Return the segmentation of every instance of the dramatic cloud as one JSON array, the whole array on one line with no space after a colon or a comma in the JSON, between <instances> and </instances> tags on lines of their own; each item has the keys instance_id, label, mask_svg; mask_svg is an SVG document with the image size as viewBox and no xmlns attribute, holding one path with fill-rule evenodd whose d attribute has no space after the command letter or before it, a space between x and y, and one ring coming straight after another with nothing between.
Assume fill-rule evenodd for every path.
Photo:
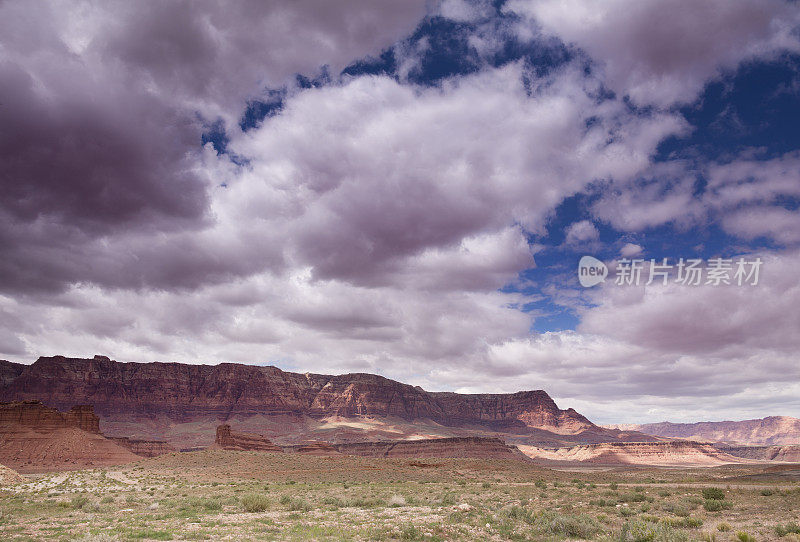
<instances>
[{"instance_id":1,"label":"dramatic cloud","mask_svg":"<svg viewBox=\"0 0 800 542\"><path fill-rule=\"evenodd\" d=\"M575 43L596 60L610 88L616 92L629 96L639 105L668 106L676 102L692 102L706 82L724 70L734 68L743 60L772 56L787 50L800 51L800 41L795 30L800 21L800 11L794 3L781 0L758 0L697 2L693 0L645 0L633 2L616 0L599 3L588 0L546 0L542 1L512 0L507 5L506 10L526 15L568 43Z\"/></svg>"},{"instance_id":2,"label":"dramatic cloud","mask_svg":"<svg viewBox=\"0 0 800 542\"><path fill-rule=\"evenodd\" d=\"M27 362L43 354L107 354L119 360L275 363L284 368L323 372L372 371L435 389L496 392L541 387L576 406L600 405L608 411L586 410L602 421L638 421L622 417L638 399L649 422L669 412L686 414L692 401L734 411L748 392L751 411L767 413L769 393L791 407L796 371L798 295L798 153L757 148L706 157L698 148L665 157L662 143L688 140L695 129L676 105L694 101L708 81L746 61L797 50L797 7L783 2L580 2L443 2L364 0L339 5L303 0L294 2L44 2L0 1L0 357ZM765 258L763 283L756 287L604 287L579 291L572 266L576 251L627 257L647 255L654 228L663 248L673 236L685 244L713 225ZM552 308L568 312L574 322L534 334ZM265 117L252 112L279 95L281 101Z\"/></svg>"},{"instance_id":3,"label":"dramatic cloud","mask_svg":"<svg viewBox=\"0 0 800 542\"><path fill-rule=\"evenodd\" d=\"M154 232L198 229L209 222L209 179L200 172L200 138L204 121L240 116L248 96L259 96L262 84L279 84L298 71L341 66L353 58L392 43L422 16L421 2L364 2L351 2L346 9L321 8L318 2L296 2L283 6L248 1L225 7L216 2L105 2L79 4L58 2L5 2L0 5L0 177L4 182L0 200L0 242L5 254L0 269L2 288L55 289L82 279L88 261L73 262L75 249L94 266L104 256L87 243L109 244L105 236L136 230Z\"/></svg>"}]
</instances>

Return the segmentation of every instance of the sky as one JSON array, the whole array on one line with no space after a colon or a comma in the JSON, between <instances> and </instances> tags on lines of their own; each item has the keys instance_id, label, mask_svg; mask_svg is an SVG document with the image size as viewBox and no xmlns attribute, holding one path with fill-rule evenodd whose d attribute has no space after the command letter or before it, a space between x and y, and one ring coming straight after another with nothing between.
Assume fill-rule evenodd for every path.
<instances>
[{"instance_id":1,"label":"sky","mask_svg":"<svg viewBox=\"0 0 800 542\"><path fill-rule=\"evenodd\" d=\"M0 358L29 364L42 355L107 356L120 361L235 362L275 365L285 370L334 374L369 371L435 391L502 392L539 388L598 423L745 419L800 414L800 5L780 0L505 0L380 0L264 2L0 1ZM715 260L762 264L743 284L706 281ZM605 281L586 289L578 281L578 262L583 255L595 256L609 268ZM679 259L702 261L700 285L679 282ZM641 260L643 281L617 284L633 260ZM665 257L671 275L646 284Z\"/></svg>"}]
</instances>

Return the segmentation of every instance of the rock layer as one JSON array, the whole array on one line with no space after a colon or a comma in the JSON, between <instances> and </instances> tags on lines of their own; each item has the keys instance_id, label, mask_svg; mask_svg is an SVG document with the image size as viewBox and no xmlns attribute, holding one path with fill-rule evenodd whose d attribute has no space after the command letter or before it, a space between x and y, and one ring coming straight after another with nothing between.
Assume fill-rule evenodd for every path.
<instances>
[{"instance_id":1,"label":"rock layer","mask_svg":"<svg viewBox=\"0 0 800 542\"><path fill-rule=\"evenodd\" d=\"M20 472L39 472L121 464L141 459L137 455L106 438L99 432L99 421L91 406L83 405L75 407L64 413L48 407L37 401L0 403L0 462Z\"/></svg>"},{"instance_id":2,"label":"rock layer","mask_svg":"<svg viewBox=\"0 0 800 542\"><path fill-rule=\"evenodd\" d=\"M216 447L228 450L261 451L268 452L282 452L283 450L274 444L267 438L262 435L251 433L232 431L231 426L226 423L217 427L216 433L215 446Z\"/></svg>"},{"instance_id":3,"label":"rock layer","mask_svg":"<svg viewBox=\"0 0 800 542\"><path fill-rule=\"evenodd\" d=\"M372 457L443 458L466 458L527 460L527 458L517 447L508 445L498 438L484 437L455 437L451 438L380 442L351 443L335 445L335 449L342 454Z\"/></svg>"},{"instance_id":4,"label":"rock layer","mask_svg":"<svg viewBox=\"0 0 800 542\"><path fill-rule=\"evenodd\" d=\"M51 431L62 428L75 427L91 433L100 434L99 419L94 413L92 405L81 405L73 406L68 412L63 413L51 408L46 407L41 401L35 400L15 402L0 403L0 426L22 426L31 428L37 431Z\"/></svg>"},{"instance_id":5,"label":"rock layer","mask_svg":"<svg viewBox=\"0 0 800 542\"><path fill-rule=\"evenodd\" d=\"M77 402L91 404L103 419L134 415L150 416L165 415L176 421L189 421L196 416L211 415L224 419L233 415L293 413L315 417L336 416L392 416L409 420L424 419L449 426L476 424L499 430L511 427L533 427L561 434L573 434L588 430L603 431L573 409L560 410L546 392L539 390L505 394L473 394L435 393L375 375L358 373L335 376L284 372L278 368L225 363L213 366L170 363L119 363L102 356L87 359L56 357L41 357L30 366L7 363L1 368L5 385L0 388L0 400L40 399L47 405L62 409Z\"/></svg>"},{"instance_id":6,"label":"rock layer","mask_svg":"<svg viewBox=\"0 0 800 542\"><path fill-rule=\"evenodd\" d=\"M715 445L716 448L725 453L738 457L759 460L763 460L781 462L800 462L800 446L796 445L778 446L741 446Z\"/></svg>"},{"instance_id":7,"label":"rock layer","mask_svg":"<svg viewBox=\"0 0 800 542\"><path fill-rule=\"evenodd\" d=\"M133 453L142 457L153 457L177 451L177 450L166 441L156 440L137 439L128 437L107 437L116 444L131 451Z\"/></svg>"},{"instance_id":8,"label":"rock layer","mask_svg":"<svg viewBox=\"0 0 800 542\"><path fill-rule=\"evenodd\" d=\"M709 442L717 442L736 443L746 445L800 445L800 419L786 416L771 416L767 418L738 421L680 423L664 422L638 425L634 424L628 424L609 426L611 428L636 431L660 437L676 438Z\"/></svg>"},{"instance_id":9,"label":"rock layer","mask_svg":"<svg viewBox=\"0 0 800 542\"><path fill-rule=\"evenodd\" d=\"M747 462L746 458L738 458L717 449L713 445L689 441L665 441L661 442L644 442L608 443L584 445L554 449L545 449L532 446L520 446L521 451L529 457L545 464L555 462L584 463L604 465L646 465L669 466L716 466L726 464Z\"/></svg>"}]
</instances>

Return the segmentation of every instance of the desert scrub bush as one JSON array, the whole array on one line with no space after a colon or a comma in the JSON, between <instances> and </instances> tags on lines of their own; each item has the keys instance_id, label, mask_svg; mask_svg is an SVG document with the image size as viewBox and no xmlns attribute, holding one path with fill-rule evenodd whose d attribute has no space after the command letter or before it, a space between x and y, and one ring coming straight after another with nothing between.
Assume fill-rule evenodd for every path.
<instances>
[{"instance_id":1,"label":"desert scrub bush","mask_svg":"<svg viewBox=\"0 0 800 542\"><path fill-rule=\"evenodd\" d=\"M89 499L84 495L77 495L72 498L70 502L70 506L75 509L81 509L88 503Z\"/></svg>"},{"instance_id":2,"label":"desert scrub bush","mask_svg":"<svg viewBox=\"0 0 800 542\"><path fill-rule=\"evenodd\" d=\"M597 535L601 530L601 526L595 518L584 514L576 515L565 515L547 511L541 514L535 518L533 524L536 529L546 534L559 535L583 539L590 539Z\"/></svg>"},{"instance_id":3,"label":"desert scrub bush","mask_svg":"<svg viewBox=\"0 0 800 542\"><path fill-rule=\"evenodd\" d=\"M619 512L620 516L625 517L630 517L635 516L637 512L634 510L628 507L620 507Z\"/></svg>"},{"instance_id":4,"label":"desert scrub bush","mask_svg":"<svg viewBox=\"0 0 800 542\"><path fill-rule=\"evenodd\" d=\"M736 533L736 539L740 542L755 542L755 537L744 531L740 531Z\"/></svg>"},{"instance_id":5,"label":"desert scrub bush","mask_svg":"<svg viewBox=\"0 0 800 542\"><path fill-rule=\"evenodd\" d=\"M703 488L702 493L703 499L708 500L720 500L718 501L724 500L725 494L723 490L719 488Z\"/></svg>"},{"instance_id":6,"label":"desert scrub bush","mask_svg":"<svg viewBox=\"0 0 800 542\"><path fill-rule=\"evenodd\" d=\"M668 512L680 517L688 517L690 513L688 507L679 503L668 502L662 504L661 507L664 511Z\"/></svg>"},{"instance_id":7,"label":"desert scrub bush","mask_svg":"<svg viewBox=\"0 0 800 542\"><path fill-rule=\"evenodd\" d=\"M619 501L624 502L644 502L652 499L653 498L648 499L646 495L640 492L633 492L631 493L623 494L618 497Z\"/></svg>"},{"instance_id":8,"label":"desert scrub bush","mask_svg":"<svg viewBox=\"0 0 800 542\"><path fill-rule=\"evenodd\" d=\"M701 542L716 542L716 534L711 532L704 532L700 534L700 538Z\"/></svg>"},{"instance_id":9,"label":"desert scrub bush","mask_svg":"<svg viewBox=\"0 0 800 542\"><path fill-rule=\"evenodd\" d=\"M115 501L114 497L110 496L105 496L100 500L101 504L109 504L115 502Z\"/></svg>"},{"instance_id":10,"label":"desert scrub bush","mask_svg":"<svg viewBox=\"0 0 800 542\"><path fill-rule=\"evenodd\" d=\"M254 513L266 511L270 505L270 501L267 496L259 494L247 494L242 496L240 500L242 506L246 512Z\"/></svg>"},{"instance_id":11,"label":"desert scrub bush","mask_svg":"<svg viewBox=\"0 0 800 542\"><path fill-rule=\"evenodd\" d=\"M609 489L616 491L618 488L618 484L615 482L613 482L609 484Z\"/></svg>"},{"instance_id":12,"label":"desert scrub bush","mask_svg":"<svg viewBox=\"0 0 800 542\"><path fill-rule=\"evenodd\" d=\"M731 527L728 523L724 522L722 522L717 525L717 530L720 532L727 532L731 531Z\"/></svg>"},{"instance_id":13,"label":"desert scrub bush","mask_svg":"<svg viewBox=\"0 0 800 542\"><path fill-rule=\"evenodd\" d=\"M726 510L732 508L732 504L729 501L708 499L704 501L703 506L707 512L708 511L712 512L719 511L724 509Z\"/></svg>"},{"instance_id":14,"label":"desert scrub bush","mask_svg":"<svg viewBox=\"0 0 800 542\"><path fill-rule=\"evenodd\" d=\"M414 541L423 539L423 534L421 530L416 527L412 525L407 525L402 528L400 534L400 540L410 540Z\"/></svg>"},{"instance_id":15,"label":"desert scrub bush","mask_svg":"<svg viewBox=\"0 0 800 542\"><path fill-rule=\"evenodd\" d=\"M618 501L614 500L599 498L601 499L594 499L589 501L590 505L601 507L608 507L615 506Z\"/></svg>"},{"instance_id":16,"label":"desert scrub bush","mask_svg":"<svg viewBox=\"0 0 800 542\"><path fill-rule=\"evenodd\" d=\"M540 479L539 479L534 482L535 487L542 489L546 489L547 488L547 484L544 480Z\"/></svg>"},{"instance_id":17,"label":"desert scrub bush","mask_svg":"<svg viewBox=\"0 0 800 542\"><path fill-rule=\"evenodd\" d=\"M777 525L775 528L776 533L779 537L783 537L789 534L800 534L800 526L793 522L791 522L785 525Z\"/></svg>"},{"instance_id":18,"label":"desert scrub bush","mask_svg":"<svg viewBox=\"0 0 800 542\"><path fill-rule=\"evenodd\" d=\"M669 525L662 523L657 524L638 520L632 520L623 525L618 538L618 542L684 542L688 541L688 537L685 533L676 530Z\"/></svg>"},{"instance_id":19,"label":"desert scrub bush","mask_svg":"<svg viewBox=\"0 0 800 542\"><path fill-rule=\"evenodd\" d=\"M210 512L221 511L222 509L222 504L219 500L211 498L197 497L193 497L186 502L187 506L193 509L199 509Z\"/></svg>"},{"instance_id":20,"label":"desert scrub bush","mask_svg":"<svg viewBox=\"0 0 800 542\"><path fill-rule=\"evenodd\" d=\"M531 524L536 520L532 512L527 510L520 506L516 505L510 508L506 513L509 518Z\"/></svg>"},{"instance_id":21,"label":"desert scrub bush","mask_svg":"<svg viewBox=\"0 0 800 542\"><path fill-rule=\"evenodd\" d=\"M760 495L765 496L771 496L775 493L771 490L769 489L765 489L760 492Z\"/></svg>"}]
</instances>

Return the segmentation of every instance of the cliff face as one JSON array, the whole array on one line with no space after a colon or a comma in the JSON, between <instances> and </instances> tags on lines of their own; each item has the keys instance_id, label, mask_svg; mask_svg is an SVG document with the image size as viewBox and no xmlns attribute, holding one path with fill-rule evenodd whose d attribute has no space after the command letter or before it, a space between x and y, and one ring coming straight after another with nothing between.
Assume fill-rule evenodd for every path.
<instances>
[{"instance_id":1,"label":"cliff face","mask_svg":"<svg viewBox=\"0 0 800 542\"><path fill-rule=\"evenodd\" d=\"M89 405L80 405L72 407L68 412L63 413L47 407L39 401L27 401L4 403L0 403L0 426L6 427L11 426L21 426L44 432L70 427L76 427L86 432L99 434L99 418L94 414L93 407Z\"/></svg>"},{"instance_id":2,"label":"cliff face","mask_svg":"<svg viewBox=\"0 0 800 542\"><path fill-rule=\"evenodd\" d=\"M449 438L399 441L352 443L334 445L335 449L342 454L372 457L441 458L465 458L525 460L529 459L516 447L508 445L498 438L482 437L455 437Z\"/></svg>"},{"instance_id":3,"label":"cliff face","mask_svg":"<svg viewBox=\"0 0 800 542\"><path fill-rule=\"evenodd\" d=\"M232 431L231 426L226 423L217 427L215 443L215 447L230 450L277 452L282 452L282 449L274 444L267 438L258 434Z\"/></svg>"},{"instance_id":4,"label":"cliff face","mask_svg":"<svg viewBox=\"0 0 800 542\"><path fill-rule=\"evenodd\" d=\"M663 422L650 424L617 426L621 428L630 429L652 435L663 437L687 439L710 442L717 442L736 443L750 445L800 445L800 419L784 416L772 416L767 418L739 421L680 423Z\"/></svg>"},{"instance_id":5,"label":"cliff face","mask_svg":"<svg viewBox=\"0 0 800 542\"><path fill-rule=\"evenodd\" d=\"M37 401L0 403L0 462L21 472L42 472L54 470L68 470L96 466L114 465L136 461L140 457L104 437L99 430L99 418L95 415L91 406L84 405L75 407L64 413L48 407Z\"/></svg>"},{"instance_id":6,"label":"cliff face","mask_svg":"<svg viewBox=\"0 0 800 542\"><path fill-rule=\"evenodd\" d=\"M530 446L520 446L521 451L533 459L546 464L550 462L577 462L610 465L627 465L631 464L671 466L714 466L748 461L719 450L712 445L689 441L664 441L662 442L637 442L593 444L553 449L547 449Z\"/></svg>"},{"instance_id":7,"label":"cliff face","mask_svg":"<svg viewBox=\"0 0 800 542\"><path fill-rule=\"evenodd\" d=\"M725 453L738 457L759 460L763 460L781 462L800 462L800 446L796 445L776 446L741 446L715 445L716 448Z\"/></svg>"},{"instance_id":8,"label":"cliff face","mask_svg":"<svg viewBox=\"0 0 800 542\"><path fill-rule=\"evenodd\" d=\"M137 439L126 437L106 437L119 446L125 448L138 456L145 457L153 457L177 451L175 448L165 441L153 440Z\"/></svg>"},{"instance_id":9,"label":"cliff face","mask_svg":"<svg viewBox=\"0 0 800 542\"><path fill-rule=\"evenodd\" d=\"M91 359L56 357L41 357L31 366L10 363L0 366L0 377L5 383L0 389L0 400L40 399L49 406L64 408L77 402L92 404L102 418L112 418L119 415L167 416L176 421L188 421L197 416L211 415L223 419L236 415L261 414L301 414L319 418L329 416L394 416L408 420L425 419L449 426L480 424L494 429L535 427L562 434L573 434L588 430L601 430L573 409L561 410L543 390L528 391L511 394L474 394L434 393L371 374L326 375L289 373L276 368L236 364L194 365L171 363L119 363L102 356Z\"/></svg>"}]
</instances>

